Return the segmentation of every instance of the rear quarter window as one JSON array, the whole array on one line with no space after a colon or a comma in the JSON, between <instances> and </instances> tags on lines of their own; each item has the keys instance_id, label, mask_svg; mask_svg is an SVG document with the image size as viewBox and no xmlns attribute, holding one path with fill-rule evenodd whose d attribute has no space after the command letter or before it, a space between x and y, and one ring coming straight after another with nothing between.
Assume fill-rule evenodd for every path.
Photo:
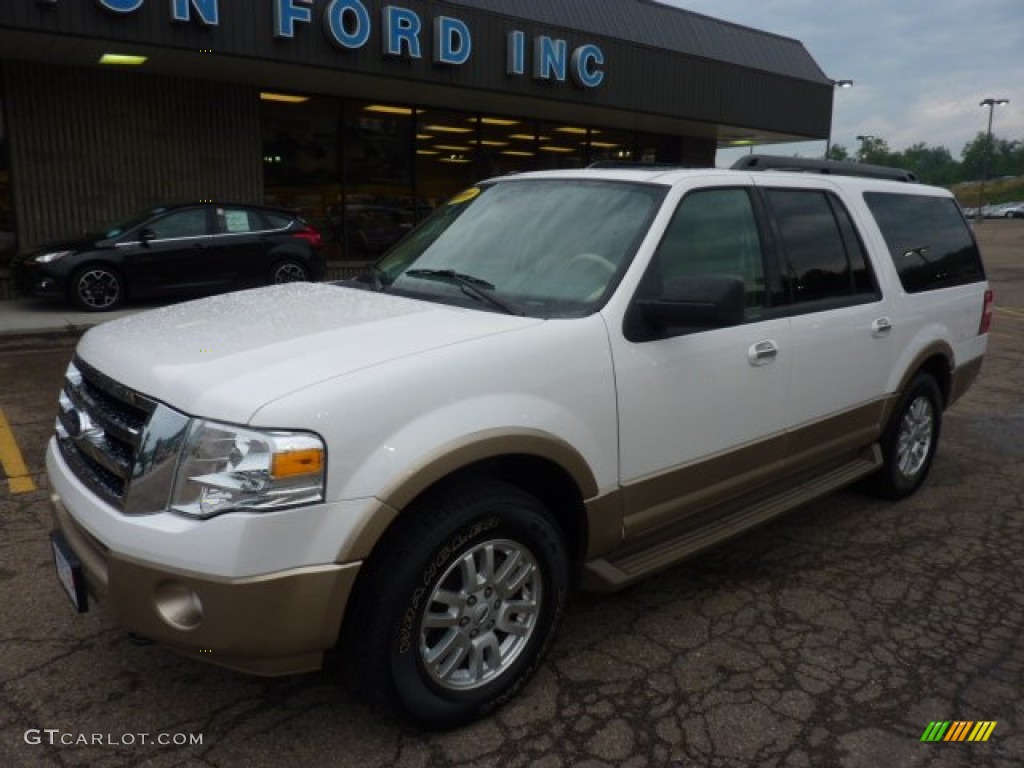
<instances>
[{"instance_id":1,"label":"rear quarter window","mask_svg":"<svg viewBox=\"0 0 1024 768\"><path fill-rule=\"evenodd\" d=\"M910 294L981 281L985 276L977 245L961 212L952 198L897 193L865 192L865 200L881 231L904 289Z\"/></svg>"},{"instance_id":2,"label":"rear quarter window","mask_svg":"<svg viewBox=\"0 0 1024 768\"><path fill-rule=\"evenodd\" d=\"M289 226L291 222L291 218L287 216L274 212L263 211L263 215L268 223L269 228L276 229L283 229Z\"/></svg>"}]
</instances>

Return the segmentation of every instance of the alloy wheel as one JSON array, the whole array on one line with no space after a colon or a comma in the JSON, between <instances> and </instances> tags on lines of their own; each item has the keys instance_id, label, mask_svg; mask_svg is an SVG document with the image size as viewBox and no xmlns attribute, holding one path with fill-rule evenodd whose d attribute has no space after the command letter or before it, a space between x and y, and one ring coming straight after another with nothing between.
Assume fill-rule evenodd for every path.
<instances>
[{"instance_id":1,"label":"alloy wheel","mask_svg":"<svg viewBox=\"0 0 1024 768\"><path fill-rule=\"evenodd\" d=\"M542 576L536 560L527 548L515 541L499 539L483 542L469 550L451 564L434 587L422 618L419 639L421 661L427 674L436 685L452 690L465 690L484 685L500 675L512 665L529 642L536 628L544 597Z\"/></svg>"},{"instance_id":2,"label":"alloy wheel","mask_svg":"<svg viewBox=\"0 0 1024 768\"><path fill-rule=\"evenodd\" d=\"M901 419L897 441L897 465L900 472L907 478L914 477L926 463L932 441L934 415L932 403L926 396L921 395L912 401Z\"/></svg>"}]
</instances>

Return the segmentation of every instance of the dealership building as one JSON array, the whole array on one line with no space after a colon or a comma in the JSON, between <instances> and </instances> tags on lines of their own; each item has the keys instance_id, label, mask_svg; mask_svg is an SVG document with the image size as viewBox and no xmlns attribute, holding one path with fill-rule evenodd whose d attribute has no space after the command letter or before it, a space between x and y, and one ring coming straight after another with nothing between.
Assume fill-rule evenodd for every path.
<instances>
[{"instance_id":1,"label":"dealership building","mask_svg":"<svg viewBox=\"0 0 1024 768\"><path fill-rule=\"evenodd\" d=\"M712 166L719 147L827 139L830 129L834 85L798 41L731 24L647 0L62 0L4 0L0 5L0 267L15 249L75 234L156 204L207 199L274 204L296 210L322 230L331 259L372 257L437 204L478 178L536 169L579 167L606 160Z\"/></svg>"}]
</instances>

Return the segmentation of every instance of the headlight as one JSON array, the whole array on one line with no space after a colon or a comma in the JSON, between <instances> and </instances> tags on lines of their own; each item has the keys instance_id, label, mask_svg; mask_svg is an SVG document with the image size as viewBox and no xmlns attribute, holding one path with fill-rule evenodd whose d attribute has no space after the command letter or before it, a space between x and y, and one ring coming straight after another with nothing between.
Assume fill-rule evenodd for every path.
<instances>
[{"instance_id":1,"label":"headlight","mask_svg":"<svg viewBox=\"0 0 1024 768\"><path fill-rule=\"evenodd\" d=\"M314 434L302 432L260 431L196 419L190 427L177 472L171 504L172 510L192 517L205 518L232 511L269 511L300 504L321 502L324 498L325 448L321 439Z\"/></svg>"},{"instance_id":2,"label":"headlight","mask_svg":"<svg viewBox=\"0 0 1024 768\"><path fill-rule=\"evenodd\" d=\"M72 251L57 251L53 252L49 252L36 255L30 259L36 263L48 263L59 260L63 257L72 253Z\"/></svg>"}]
</instances>

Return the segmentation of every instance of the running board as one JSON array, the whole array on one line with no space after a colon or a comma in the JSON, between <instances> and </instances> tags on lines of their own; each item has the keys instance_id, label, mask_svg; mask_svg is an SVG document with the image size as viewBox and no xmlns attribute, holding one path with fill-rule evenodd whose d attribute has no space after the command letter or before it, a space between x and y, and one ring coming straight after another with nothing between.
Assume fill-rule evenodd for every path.
<instances>
[{"instance_id":1,"label":"running board","mask_svg":"<svg viewBox=\"0 0 1024 768\"><path fill-rule=\"evenodd\" d=\"M822 497L878 470L882 464L881 450L877 444L851 460L799 482L789 482L776 493L747 503L741 502L714 508L676 525L654 531L626 544L605 557L585 564L582 588L597 591L612 591L620 589L657 571L668 567L771 520L804 504Z\"/></svg>"}]
</instances>

